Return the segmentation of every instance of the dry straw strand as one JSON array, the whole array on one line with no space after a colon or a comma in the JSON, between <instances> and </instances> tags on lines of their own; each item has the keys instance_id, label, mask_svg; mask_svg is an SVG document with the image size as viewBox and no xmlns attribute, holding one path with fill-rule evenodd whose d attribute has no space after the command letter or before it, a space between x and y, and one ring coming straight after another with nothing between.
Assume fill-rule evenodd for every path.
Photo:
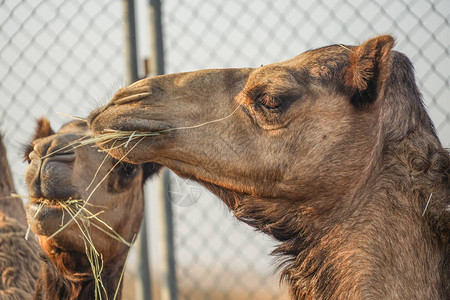
<instances>
[{"instance_id":1,"label":"dry straw strand","mask_svg":"<svg viewBox=\"0 0 450 300\"><path fill-rule=\"evenodd\" d=\"M64 113L58 112L55 113L66 117L67 117L77 120L84 121L82 122L86 122L88 121L84 118L79 117L70 115Z\"/></svg>"},{"instance_id":2,"label":"dry straw strand","mask_svg":"<svg viewBox=\"0 0 450 300\"><path fill-rule=\"evenodd\" d=\"M431 200L431 198L433 194L434 193L430 193L430 195L427 201L426 205L422 214L422 218L424 216L427 209Z\"/></svg>"}]
</instances>

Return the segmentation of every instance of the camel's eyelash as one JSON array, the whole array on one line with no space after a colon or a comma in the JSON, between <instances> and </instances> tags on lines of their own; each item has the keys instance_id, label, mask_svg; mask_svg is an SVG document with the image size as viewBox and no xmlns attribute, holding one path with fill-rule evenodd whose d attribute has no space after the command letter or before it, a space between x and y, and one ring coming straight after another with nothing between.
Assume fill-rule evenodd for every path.
<instances>
[{"instance_id":1,"label":"camel's eyelash","mask_svg":"<svg viewBox=\"0 0 450 300\"><path fill-rule=\"evenodd\" d=\"M269 109L275 109L280 108L284 101L286 97L282 94L275 93L266 85L259 85L261 86L256 86L246 91L246 95L252 102L256 104L260 104L265 107Z\"/></svg>"},{"instance_id":2,"label":"camel's eyelash","mask_svg":"<svg viewBox=\"0 0 450 300\"><path fill-rule=\"evenodd\" d=\"M25 144L24 144L22 148L23 150L23 162L27 162L30 163L31 161L29 157L30 153L33 151L34 147L34 143L32 141L31 143Z\"/></svg>"},{"instance_id":3,"label":"camel's eyelash","mask_svg":"<svg viewBox=\"0 0 450 300\"><path fill-rule=\"evenodd\" d=\"M266 94L261 94L257 99L260 104L269 109L276 109L280 107L282 103L280 99L278 97L274 97L270 95Z\"/></svg>"}]
</instances>

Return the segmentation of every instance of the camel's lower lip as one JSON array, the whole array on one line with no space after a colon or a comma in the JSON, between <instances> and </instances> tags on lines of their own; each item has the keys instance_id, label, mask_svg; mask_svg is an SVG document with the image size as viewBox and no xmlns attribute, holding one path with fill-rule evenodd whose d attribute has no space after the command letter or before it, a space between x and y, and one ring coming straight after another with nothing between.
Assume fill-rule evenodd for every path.
<instances>
[{"instance_id":1,"label":"camel's lower lip","mask_svg":"<svg viewBox=\"0 0 450 300\"><path fill-rule=\"evenodd\" d=\"M70 217L64 216L64 208L60 205L58 201L53 200L46 200L40 199L38 200L33 200L28 203L26 207L27 220L30 225L33 232L40 235L44 235L48 236L52 234L60 227L62 223L66 223Z\"/></svg>"}]
</instances>

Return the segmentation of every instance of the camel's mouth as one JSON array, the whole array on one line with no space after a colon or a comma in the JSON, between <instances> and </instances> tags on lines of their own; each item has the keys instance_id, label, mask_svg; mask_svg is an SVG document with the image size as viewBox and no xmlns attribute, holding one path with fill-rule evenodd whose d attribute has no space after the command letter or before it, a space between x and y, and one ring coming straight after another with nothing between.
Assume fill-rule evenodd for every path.
<instances>
[{"instance_id":1,"label":"camel's mouth","mask_svg":"<svg viewBox=\"0 0 450 300\"><path fill-rule=\"evenodd\" d=\"M91 139L103 148L108 149L108 146L117 148L128 146L131 142L145 138L149 138L156 139L162 136L165 136L171 133L174 129L172 126L154 121L144 120L137 120L116 124L112 124L107 128L101 128L95 129L95 134Z\"/></svg>"},{"instance_id":2,"label":"camel's mouth","mask_svg":"<svg viewBox=\"0 0 450 300\"><path fill-rule=\"evenodd\" d=\"M73 206L77 202L84 201L82 200L75 200L71 198L64 200L47 199L42 198L38 199L31 199L26 206L26 210L27 220L32 231L39 235L50 236L70 220L71 216L67 212L65 206Z\"/></svg>"},{"instance_id":3,"label":"camel's mouth","mask_svg":"<svg viewBox=\"0 0 450 300\"><path fill-rule=\"evenodd\" d=\"M115 120L111 120L110 127L99 131L102 133L107 133L111 131L133 132L134 131L142 133L157 134L157 133L161 134L170 132L172 127L168 124L155 120L144 118L133 117L135 118L119 122ZM96 130L94 126L94 132L100 132Z\"/></svg>"},{"instance_id":4,"label":"camel's mouth","mask_svg":"<svg viewBox=\"0 0 450 300\"><path fill-rule=\"evenodd\" d=\"M140 118L129 111L118 116L114 116L110 113L112 109L107 109L99 115L95 115L90 121L90 125L95 134L89 140L90 143L94 143L99 147L103 149L116 159L123 159L128 162L135 163L141 163L133 157L135 153L145 145L145 149L151 146L156 147L167 140L168 136L174 135L174 128L166 122L150 119L152 118Z\"/></svg>"}]
</instances>

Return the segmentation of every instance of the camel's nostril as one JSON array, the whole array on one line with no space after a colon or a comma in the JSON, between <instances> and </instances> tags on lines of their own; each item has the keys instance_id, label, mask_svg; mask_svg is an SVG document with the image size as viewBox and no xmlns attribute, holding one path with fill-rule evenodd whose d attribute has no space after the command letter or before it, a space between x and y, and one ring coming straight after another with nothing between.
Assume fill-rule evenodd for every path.
<instances>
[{"instance_id":1,"label":"camel's nostril","mask_svg":"<svg viewBox=\"0 0 450 300\"><path fill-rule=\"evenodd\" d=\"M75 152L67 152L63 153L57 153L49 157L48 158L49 161L56 161L60 162L71 163L75 161L76 157L76 156Z\"/></svg>"}]
</instances>

